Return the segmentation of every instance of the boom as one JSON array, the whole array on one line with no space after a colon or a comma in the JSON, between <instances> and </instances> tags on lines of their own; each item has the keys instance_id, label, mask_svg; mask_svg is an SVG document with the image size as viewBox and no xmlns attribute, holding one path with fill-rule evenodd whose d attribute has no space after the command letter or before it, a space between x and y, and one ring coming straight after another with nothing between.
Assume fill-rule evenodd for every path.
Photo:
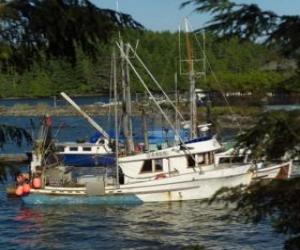
<instances>
[{"instance_id":1,"label":"boom","mask_svg":"<svg viewBox=\"0 0 300 250\"><path fill-rule=\"evenodd\" d=\"M109 136L103 128L97 123L87 114L71 99L68 95L63 92L60 92L61 96L75 108L90 124L93 127L102 134L105 138L109 140Z\"/></svg>"}]
</instances>

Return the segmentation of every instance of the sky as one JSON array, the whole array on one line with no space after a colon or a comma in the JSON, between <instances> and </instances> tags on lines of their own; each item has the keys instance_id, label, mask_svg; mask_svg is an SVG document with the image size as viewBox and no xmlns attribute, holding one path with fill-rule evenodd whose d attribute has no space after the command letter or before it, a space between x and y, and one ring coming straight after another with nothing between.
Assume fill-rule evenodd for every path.
<instances>
[{"instance_id":1,"label":"sky","mask_svg":"<svg viewBox=\"0 0 300 250\"><path fill-rule=\"evenodd\" d=\"M95 5L101 8L108 8L116 10L117 2L119 6L120 11L131 15L136 20L142 24L148 29L156 31L163 31L168 30L173 31L177 30L184 17L188 17L191 23L194 28L199 28L204 26L205 22L209 20L209 16L206 14L201 14L193 12L193 6L186 7L183 9L178 8L184 0L91 0ZM237 3L255 3L265 10L271 10L278 14L285 15L300 15L300 0L236 0Z\"/></svg>"}]
</instances>

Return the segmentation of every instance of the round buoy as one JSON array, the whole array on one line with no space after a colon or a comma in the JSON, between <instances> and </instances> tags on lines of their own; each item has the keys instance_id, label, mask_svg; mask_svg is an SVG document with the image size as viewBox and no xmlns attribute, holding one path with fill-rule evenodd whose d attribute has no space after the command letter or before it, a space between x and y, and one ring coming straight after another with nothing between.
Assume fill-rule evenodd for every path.
<instances>
[{"instance_id":1,"label":"round buoy","mask_svg":"<svg viewBox=\"0 0 300 250\"><path fill-rule=\"evenodd\" d=\"M16 188L15 194L16 193L17 196L22 196L23 194L23 187L24 186L20 185Z\"/></svg>"},{"instance_id":2,"label":"round buoy","mask_svg":"<svg viewBox=\"0 0 300 250\"><path fill-rule=\"evenodd\" d=\"M30 191L30 185L26 183L24 184L23 185L23 193L29 193Z\"/></svg>"},{"instance_id":3,"label":"round buoy","mask_svg":"<svg viewBox=\"0 0 300 250\"><path fill-rule=\"evenodd\" d=\"M36 177L33 179L33 183L32 183L34 188L37 189L41 188L42 182L41 183L41 178L40 177Z\"/></svg>"}]
</instances>

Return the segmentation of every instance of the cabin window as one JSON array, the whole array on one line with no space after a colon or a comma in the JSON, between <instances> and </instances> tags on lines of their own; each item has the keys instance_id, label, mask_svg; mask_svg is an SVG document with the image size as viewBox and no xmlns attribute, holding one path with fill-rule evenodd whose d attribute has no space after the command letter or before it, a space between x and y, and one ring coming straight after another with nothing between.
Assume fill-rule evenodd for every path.
<instances>
[{"instance_id":1,"label":"cabin window","mask_svg":"<svg viewBox=\"0 0 300 250\"><path fill-rule=\"evenodd\" d=\"M155 170L156 172L161 171L163 171L163 160L161 159L155 159L154 162Z\"/></svg>"},{"instance_id":2,"label":"cabin window","mask_svg":"<svg viewBox=\"0 0 300 250\"><path fill-rule=\"evenodd\" d=\"M71 147L70 146L69 151L78 151L78 147Z\"/></svg>"},{"instance_id":3,"label":"cabin window","mask_svg":"<svg viewBox=\"0 0 300 250\"><path fill-rule=\"evenodd\" d=\"M142 173L147 173L152 172L152 161L150 160L145 160L142 167L141 172Z\"/></svg>"},{"instance_id":4,"label":"cabin window","mask_svg":"<svg viewBox=\"0 0 300 250\"><path fill-rule=\"evenodd\" d=\"M244 159L244 157L242 156L239 156L235 157L223 157L219 159L219 163L221 164L230 163L243 163Z\"/></svg>"},{"instance_id":5,"label":"cabin window","mask_svg":"<svg viewBox=\"0 0 300 250\"><path fill-rule=\"evenodd\" d=\"M236 156L238 157L233 157L232 159L232 163L243 163L245 159L243 156Z\"/></svg>"},{"instance_id":6,"label":"cabin window","mask_svg":"<svg viewBox=\"0 0 300 250\"><path fill-rule=\"evenodd\" d=\"M64 152L64 149L66 149L62 146L57 146L56 149L57 152Z\"/></svg>"},{"instance_id":7,"label":"cabin window","mask_svg":"<svg viewBox=\"0 0 300 250\"><path fill-rule=\"evenodd\" d=\"M91 147L83 147L83 151L91 151Z\"/></svg>"},{"instance_id":8,"label":"cabin window","mask_svg":"<svg viewBox=\"0 0 300 250\"><path fill-rule=\"evenodd\" d=\"M224 164L232 162L231 161L230 157L221 157L219 160L219 164Z\"/></svg>"},{"instance_id":9,"label":"cabin window","mask_svg":"<svg viewBox=\"0 0 300 250\"><path fill-rule=\"evenodd\" d=\"M205 155L203 154L198 154L197 157L197 162L200 166L201 165L205 164Z\"/></svg>"},{"instance_id":10,"label":"cabin window","mask_svg":"<svg viewBox=\"0 0 300 250\"><path fill-rule=\"evenodd\" d=\"M187 155L187 163L188 167L195 167L195 155Z\"/></svg>"},{"instance_id":11,"label":"cabin window","mask_svg":"<svg viewBox=\"0 0 300 250\"><path fill-rule=\"evenodd\" d=\"M200 165L210 165L214 163L214 154L211 152L206 152L208 153L198 154L197 155L197 164Z\"/></svg>"}]
</instances>

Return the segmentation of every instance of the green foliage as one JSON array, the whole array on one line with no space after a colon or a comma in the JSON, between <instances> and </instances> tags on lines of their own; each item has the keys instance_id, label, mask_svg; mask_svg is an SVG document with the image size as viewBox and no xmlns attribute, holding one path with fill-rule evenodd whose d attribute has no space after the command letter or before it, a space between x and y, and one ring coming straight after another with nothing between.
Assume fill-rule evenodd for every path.
<instances>
[{"instance_id":1,"label":"green foliage","mask_svg":"<svg viewBox=\"0 0 300 250\"><path fill-rule=\"evenodd\" d=\"M205 250L206 248L204 246L200 245L193 245L189 246L186 246L181 249L183 250Z\"/></svg>"},{"instance_id":2,"label":"green foliage","mask_svg":"<svg viewBox=\"0 0 300 250\"><path fill-rule=\"evenodd\" d=\"M254 159L260 159L263 157L267 157L267 159L279 159L288 153L291 158L299 156L300 136L300 115L299 111L283 112L285 111L274 111L272 112L262 113L255 120L255 124L237 137L237 148L247 149L251 150Z\"/></svg>"},{"instance_id":3,"label":"green foliage","mask_svg":"<svg viewBox=\"0 0 300 250\"><path fill-rule=\"evenodd\" d=\"M287 78L282 73L276 72L270 72L262 71L256 70L258 71L254 71L239 73L235 73L227 72L217 73L218 82L217 83L212 75L208 75L206 83L206 88L212 90L221 91L219 90L226 91L233 91L231 92L237 91L244 92L265 93L269 91L273 91L281 87L283 90L282 82Z\"/></svg>"},{"instance_id":4,"label":"green foliage","mask_svg":"<svg viewBox=\"0 0 300 250\"><path fill-rule=\"evenodd\" d=\"M15 63L19 71L22 71L35 62L39 57L40 51L45 51L47 58L52 56L59 57L65 57L71 60L75 59L76 44L80 44L83 50L92 57L97 51L97 44L101 41L108 42L117 29L126 27L137 28L142 28L142 26L126 14L116 12L112 10L98 8L89 1L85 0L76 1L72 0L58 1L60 0L43 0L39 1L33 0L22 1L14 0L12 1L4 1L1 3L0 20L0 40L4 42L1 47L10 46L5 55L0 58L8 59L9 51L12 51L9 60Z\"/></svg>"},{"instance_id":5,"label":"green foliage","mask_svg":"<svg viewBox=\"0 0 300 250\"><path fill-rule=\"evenodd\" d=\"M174 91L174 72L179 72L178 34L169 32L154 32L141 30L142 26L136 22L128 15L110 10L97 8L87 0L75 1L71 0L63 1L42 0L42 1L27 0L25 1L5 1L1 4L0 15L0 88L2 97L13 96L43 96L56 95L63 90L73 94L81 94L107 92L109 88L110 76L110 62L112 48L115 44L117 28L121 27L122 35L125 42L129 41L133 45L139 39L138 53L165 90ZM206 53L211 65L220 82L216 82L210 71L207 72L207 81L197 78L197 87L220 91L249 91L257 93L264 93L269 91L299 89L297 76L284 85L291 75L280 72L270 72L262 71L262 67L265 63L279 58L278 54L273 51L253 42L258 35L263 35L265 31L269 29L273 32L268 38L269 44L280 40L280 44L290 50L298 45L296 31L298 21L297 17L281 17L276 30L273 24L275 14L268 12L264 12L255 5L235 4L228 0L217 1L203 0L187 1L198 4L197 10L201 12L211 12L215 15L215 19L211 25L212 33L207 34L207 49ZM178 81L179 90L188 90L188 76L180 75ZM132 73L132 91L137 92L144 92L143 87ZM229 33L223 33L229 39L221 41L213 34L221 34L226 26ZM155 91L156 87L143 71L142 74L150 88ZM222 18L226 19L226 25L221 25ZM291 30L295 30L292 40L290 38ZM246 38L241 44L240 37ZM284 35L280 37L280 29ZM195 57L202 57L196 53Z\"/></svg>"},{"instance_id":6,"label":"green foliage","mask_svg":"<svg viewBox=\"0 0 300 250\"><path fill-rule=\"evenodd\" d=\"M239 4L229 0L190 0L183 2L182 7L191 4L195 4L196 8L195 10L201 13L208 13L212 14L212 18L208 23L207 28L216 34L223 38L238 37L243 40L255 41L259 38L266 37L266 44L278 47L284 52L288 54L293 54L299 49L300 43L299 36L298 36L300 29L300 15L288 16L280 16L271 11L265 11L259 8L259 6L255 4Z\"/></svg>"},{"instance_id":7,"label":"green foliage","mask_svg":"<svg viewBox=\"0 0 300 250\"><path fill-rule=\"evenodd\" d=\"M178 58L178 46L177 44L178 36L176 33L166 32L153 32L149 31L139 32L135 32L131 30L127 30L124 36L124 40L129 42L134 45L136 44L137 40L139 40L139 45L136 51L156 78L167 91L174 90L174 74L177 70ZM136 79L134 77L135 82L133 86L143 91ZM178 88L186 89L186 82L182 81ZM157 88L153 85L149 85L150 89L157 90ZM147 84L153 83L147 77L146 80ZM145 72L142 72L142 76L146 78Z\"/></svg>"},{"instance_id":8,"label":"green foliage","mask_svg":"<svg viewBox=\"0 0 300 250\"><path fill-rule=\"evenodd\" d=\"M113 40L109 43L100 42L95 45L97 51L92 57L85 51L80 43L74 43L74 60L70 61L66 56L47 56L47 51L40 50L34 63L21 73L11 64L10 70L0 70L0 88L2 97L15 96L51 96L63 91L73 94L108 93L111 74L111 51L114 44ZM196 82L197 87L207 90L253 92L262 94L279 89L288 91L294 84L282 84L288 77L287 73L262 70L263 64L279 57L274 51L267 49L263 46L248 42L240 43L237 38L221 41L211 34L207 34L207 56L211 67L218 78L218 82L208 67L206 79L198 78ZM125 42L129 41L134 46L139 39L138 53L153 74L167 92L174 91L174 73L179 71L178 33L164 32L138 31L130 29L125 29L122 35ZM143 87L132 72L131 77L131 88L133 92L144 92ZM188 76L179 74L178 81L178 88L183 91L188 89ZM143 70L138 66L139 71L150 88L156 92L157 88ZM132 61L137 62L133 57Z\"/></svg>"},{"instance_id":9,"label":"green foliage","mask_svg":"<svg viewBox=\"0 0 300 250\"><path fill-rule=\"evenodd\" d=\"M213 115L217 117L219 116L229 114L227 115L232 115L231 111L232 112L236 115L238 115L248 117L252 117L256 116L262 112L262 109L258 107L248 107L234 106L230 106L230 110L228 107L224 106L220 107L213 107L212 110ZM200 113L204 113L205 112L204 108Z\"/></svg>"},{"instance_id":10,"label":"green foliage","mask_svg":"<svg viewBox=\"0 0 300 250\"><path fill-rule=\"evenodd\" d=\"M206 81L202 78L197 80L197 87L204 88L209 90L238 91L253 91L262 92L271 91L277 88L287 77L283 74L279 72L268 72L261 69L266 62L278 58L278 56L275 52L264 47L264 46L255 44L251 42L246 42L240 43L236 37L229 40L221 41L211 34L207 34L207 49L206 54L213 71L217 74L218 82L214 79L214 77L208 69ZM126 32L125 39L130 41L133 45L137 39L140 41L138 52L147 65L157 78L164 88L170 91L174 90L174 76L171 72L178 72L179 57L178 48L178 34L167 32ZM188 85L187 76L183 75L179 77L179 88L183 90L188 90ZM198 54L199 58L202 55ZM136 87L138 83L133 86Z\"/></svg>"}]
</instances>

